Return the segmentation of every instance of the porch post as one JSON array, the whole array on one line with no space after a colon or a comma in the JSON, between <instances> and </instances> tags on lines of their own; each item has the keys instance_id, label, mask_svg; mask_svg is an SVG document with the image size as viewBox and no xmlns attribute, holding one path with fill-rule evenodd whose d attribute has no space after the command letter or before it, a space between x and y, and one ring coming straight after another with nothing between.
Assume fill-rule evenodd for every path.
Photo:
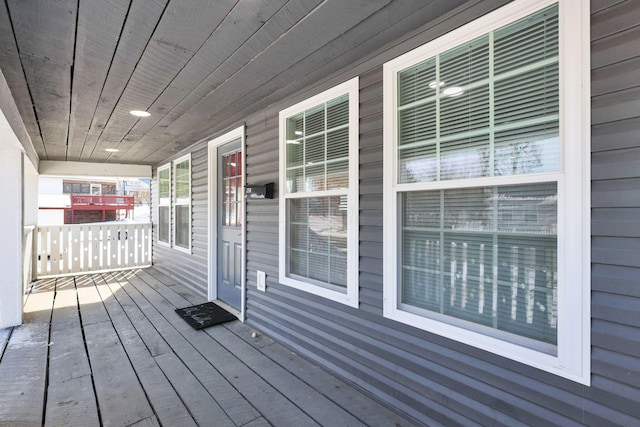
<instances>
[{"instance_id":1,"label":"porch post","mask_svg":"<svg viewBox=\"0 0 640 427\"><path fill-rule=\"evenodd\" d=\"M23 267L22 263L23 251L22 245L23 241L23 155L21 151L11 146L4 139L4 135L0 132L0 262L0 328L18 325L22 323L23 285Z\"/></svg>"}]
</instances>

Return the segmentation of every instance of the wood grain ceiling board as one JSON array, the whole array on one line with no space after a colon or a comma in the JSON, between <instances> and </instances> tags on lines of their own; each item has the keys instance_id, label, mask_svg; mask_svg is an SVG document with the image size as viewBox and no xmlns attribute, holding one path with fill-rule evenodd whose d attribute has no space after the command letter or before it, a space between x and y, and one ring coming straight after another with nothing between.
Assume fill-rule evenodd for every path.
<instances>
[{"instance_id":1,"label":"wood grain ceiling board","mask_svg":"<svg viewBox=\"0 0 640 427\"><path fill-rule=\"evenodd\" d=\"M100 95L99 103L91 120L91 124L81 150L80 159L84 161L92 160L96 145L102 134L104 129L115 109L122 94L136 67L140 58L151 39L158 22L165 10L168 0L146 0L144 1L135 1L131 3L123 28ZM104 152L97 153L104 157Z\"/></svg>"},{"instance_id":2,"label":"wood grain ceiling board","mask_svg":"<svg viewBox=\"0 0 640 427\"><path fill-rule=\"evenodd\" d=\"M406 34L462 4L466 0L349 0L224 0L214 1L192 0L6 0L0 3L0 67L6 78L28 132L41 159L152 164L157 164L188 146L238 123L251 114L274 103L294 102L293 94L324 83L340 70L361 63L388 43L399 43ZM147 109L152 117L140 119L128 114L131 109ZM120 148L119 153L107 153L104 148Z\"/></svg>"},{"instance_id":3,"label":"wood grain ceiling board","mask_svg":"<svg viewBox=\"0 0 640 427\"><path fill-rule=\"evenodd\" d=\"M178 74L172 82L147 110L153 113L151 117L138 121L125 139L118 147L121 151L111 156L125 158L136 153L129 151L136 146L141 146L149 141L139 141L138 135L146 135L154 128L162 132L167 123L178 117L188 109L177 107L184 104L185 98L195 96L198 100L207 95L212 88L203 83L214 70L240 48L248 39L269 22L272 18L288 2L285 0L256 3L250 0L241 0L234 7L199 50Z\"/></svg>"},{"instance_id":4,"label":"wood grain ceiling board","mask_svg":"<svg viewBox=\"0 0 640 427\"><path fill-rule=\"evenodd\" d=\"M230 55L222 55L209 67L207 76L199 83L166 115L133 146L127 154L135 158L153 156L148 159L153 162L157 156L157 144L173 153L178 150L180 145L176 141L176 137L172 135L166 135L166 129L171 123L185 114L195 105L208 95L227 78L247 64L255 57L310 13L320 4L322 0L292 0L281 8L256 31L236 47ZM225 53L224 47L220 47L215 53Z\"/></svg>"},{"instance_id":5,"label":"wood grain ceiling board","mask_svg":"<svg viewBox=\"0 0 640 427\"><path fill-rule=\"evenodd\" d=\"M228 106L231 100L242 99L243 105L252 106L263 105L256 92L273 78L305 58L311 53L337 38L354 26L388 4L389 0L374 1L360 0L347 2L323 2L300 20L298 20L273 42L269 43L257 54L251 58L240 68L225 64L215 71L211 78L221 82L206 97L196 104L187 112L173 121L161 135L156 136L156 140L167 142L180 138L185 145L197 141L197 136L203 134L203 128L210 127L214 120L218 122L234 112ZM305 72L301 72L296 77L304 78ZM304 70L308 72L313 68L309 67ZM330 28L326 23L331 22Z\"/></svg>"},{"instance_id":6,"label":"wood grain ceiling board","mask_svg":"<svg viewBox=\"0 0 640 427\"><path fill-rule=\"evenodd\" d=\"M73 76L68 150L66 160L79 160L95 113L100 103L100 97L106 81L129 9L130 4L128 0L103 0L101 1L83 1L79 2L76 41L76 51Z\"/></svg>"},{"instance_id":7,"label":"wood grain ceiling board","mask_svg":"<svg viewBox=\"0 0 640 427\"><path fill-rule=\"evenodd\" d=\"M200 0L182 0L169 4L138 63L122 95L114 112L106 125L100 140L97 145L95 154L99 155L107 145L117 141L120 144L139 119L129 114L129 110L147 110L172 82L178 74L201 48L219 24L228 14L235 4L235 0L204 2Z\"/></svg>"},{"instance_id":8,"label":"wood grain ceiling board","mask_svg":"<svg viewBox=\"0 0 640 427\"><path fill-rule=\"evenodd\" d=\"M394 0L385 7L365 18L355 26L321 48L309 53L303 60L291 65L280 73L254 90L252 94L260 99L261 105L269 105L284 99L292 94L327 79L336 71L376 55L375 51L390 43L399 43L402 36L408 39L407 33L423 26L425 22L430 22L464 4L466 0L438 0L418 2L410 0ZM225 115L226 121L216 121L222 128L246 117L246 112L251 110L251 101L245 96L235 96L232 102L224 107L226 111L236 112L236 115ZM209 130L203 127L194 127L190 140L198 140L207 136ZM492 0L480 0L486 3L497 3ZM359 69L356 74L368 71L368 69ZM427 33L424 40L431 40ZM380 29L372 33L372 28ZM299 101L292 98L291 103Z\"/></svg>"},{"instance_id":9,"label":"wood grain ceiling board","mask_svg":"<svg viewBox=\"0 0 640 427\"><path fill-rule=\"evenodd\" d=\"M210 93L227 78L273 43L320 4L322 0L292 0L281 8L256 31L236 47L231 54L222 55L208 68L208 72L204 79L199 83L166 115L136 144L131 148L128 154L132 157L142 157L147 158L151 161L157 157L156 145L161 144L166 150L177 151L179 146L176 142L176 137L171 135L165 135L168 126L188 111ZM215 53L227 53L220 47ZM226 73L219 73L222 68L229 69Z\"/></svg>"},{"instance_id":10,"label":"wood grain ceiling board","mask_svg":"<svg viewBox=\"0 0 640 427\"><path fill-rule=\"evenodd\" d=\"M41 2L34 0L9 0L7 4L15 32L15 39L39 125L48 158L64 158L66 152L67 134L69 123L70 86L74 47L76 12L76 0L61 0L53 2Z\"/></svg>"},{"instance_id":11,"label":"wood grain ceiling board","mask_svg":"<svg viewBox=\"0 0 640 427\"><path fill-rule=\"evenodd\" d=\"M66 158L67 136L69 121L69 109L71 85L71 63L61 63L33 56L20 55L27 79L38 119L39 126L47 152L47 158L52 159L62 159Z\"/></svg>"},{"instance_id":12,"label":"wood grain ceiling board","mask_svg":"<svg viewBox=\"0 0 640 427\"><path fill-rule=\"evenodd\" d=\"M44 144L41 137L34 107L31 101L31 97L22 65L19 55L6 3L0 1L0 64L2 64L1 71L5 78L23 122L24 126L39 157L46 158L46 152Z\"/></svg>"}]
</instances>

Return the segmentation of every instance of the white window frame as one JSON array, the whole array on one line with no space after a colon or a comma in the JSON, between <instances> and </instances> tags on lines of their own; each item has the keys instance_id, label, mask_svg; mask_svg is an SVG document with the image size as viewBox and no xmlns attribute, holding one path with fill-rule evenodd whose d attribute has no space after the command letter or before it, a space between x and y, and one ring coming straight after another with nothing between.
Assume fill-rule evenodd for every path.
<instances>
[{"instance_id":1,"label":"white window frame","mask_svg":"<svg viewBox=\"0 0 640 427\"><path fill-rule=\"evenodd\" d=\"M192 232L191 228L192 224L192 170L191 153L190 153L177 159L172 162L172 174L173 182L172 180L173 214L173 219L172 223L173 229L173 248L180 251L185 252L190 254L192 249ZM177 220L176 207L188 205L189 209L189 222L188 227L189 231L188 235L189 239L187 247L177 245L176 237L177 231ZM178 165L187 161L189 165L189 196L187 201L178 200L176 193L176 169Z\"/></svg>"},{"instance_id":2,"label":"white window frame","mask_svg":"<svg viewBox=\"0 0 640 427\"><path fill-rule=\"evenodd\" d=\"M590 68L589 63L590 17L589 2L578 0L518 0L384 64L384 293L383 316L497 354L586 385L590 385L590 122ZM397 225L399 218L398 189L422 189L421 184L398 184L397 179L397 126L396 119L397 73L404 69L547 7L559 3L560 129L561 161L558 182L558 307L557 354L550 354L517 344L518 337L501 339L459 326L399 309L398 288L398 238ZM445 183L437 188L447 188ZM544 181L544 176L535 179Z\"/></svg>"},{"instance_id":3,"label":"white window frame","mask_svg":"<svg viewBox=\"0 0 640 427\"><path fill-rule=\"evenodd\" d=\"M280 153L279 224L279 283L286 285L353 307L358 308L358 276L359 272L358 253L358 214L359 210L358 197L358 138L359 134L358 119L359 91L359 79L356 77L352 79L281 111L279 117ZM286 203L290 198L301 197L309 197L309 193L302 193L286 194L286 121L289 117L339 97L349 94L349 187L347 193L349 203L347 209L347 227L349 231L347 238L347 283L346 292L341 292L287 276L287 232ZM321 196L328 196L345 193L341 190L328 190L312 193Z\"/></svg>"},{"instance_id":4,"label":"white window frame","mask_svg":"<svg viewBox=\"0 0 640 427\"><path fill-rule=\"evenodd\" d=\"M171 217L172 209L172 205L171 201L173 184L172 186L172 174L171 163L167 163L157 168L158 192L158 211L157 209L158 217L158 227L157 240L158 244L169 247L171 246L172 232L172 221ZM168 207L170 219L168 223L168 229L167 231L168 241L164 241L160 240L160 229L161 225L160 218L160 207L164 206ZM160 196L160 172L168 169L169 173L169 196L164 202Z\"/></svg>"}]
</instances>

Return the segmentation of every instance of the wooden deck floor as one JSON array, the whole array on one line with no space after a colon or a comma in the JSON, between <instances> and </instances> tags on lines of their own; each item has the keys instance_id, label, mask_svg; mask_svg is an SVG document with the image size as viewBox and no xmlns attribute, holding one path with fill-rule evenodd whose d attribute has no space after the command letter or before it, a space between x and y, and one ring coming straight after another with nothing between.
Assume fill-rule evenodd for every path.
<instances>
[{"instance_id":1,"label":"wooden deck floor","mask_svg":"<svg viewBox=\"0 0 640 427\"><path fill-rule=\"evenodd\" d=\"M364 394L262 335L253 336L251 328L237 321L197 331L192 328L174 312L175 308L201 303L203 299L155 270L151 269L44 280L36 283L26 300L24 325L0 330L0 425L19 426L193 426L301 426L314 425L337 426L410 426L410 422Z\"/></svg>"}]
</instances>

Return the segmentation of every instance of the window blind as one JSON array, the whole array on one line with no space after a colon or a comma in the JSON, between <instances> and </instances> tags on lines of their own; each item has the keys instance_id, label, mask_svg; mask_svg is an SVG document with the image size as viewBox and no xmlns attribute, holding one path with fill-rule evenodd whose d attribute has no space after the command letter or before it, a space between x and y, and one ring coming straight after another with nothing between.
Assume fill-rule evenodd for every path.
<instances>
[{"instance_id":1,"label":"window blind","mask_svg":"<svg viewBox=\"0 0 640 427\"><path fill-rule=\"evenodd\" d=\"M399 237L398 294L402 309L427 316L449 316L452 322L464 321L470 329L479 328L489 334L513 333L546 344L557 345L557 244L558 186L556 181L530 183L530 175L560 171L559 114L558 21L556 5L512 24L489 33L402 70L397 75L397 176L400 211ZM492 185L492 178L512 177L509 185ZM429 187L403 190L402 184L425 183ZM437 189L437 183L455 181L442 189Z\"/></svg>"},{"instance_id":2,"label":"window blind","mask_svg":"<svg viewBox=\"0 0 640 427\"><path fill-rule=\"evenodd\" d=\"M423 182L557 171L559 167L559 129L558 36L557 7L553 7L424 61L398 73L398 145L399 167L398 179L400 183Z\"/></svg>"}]
</instances>

